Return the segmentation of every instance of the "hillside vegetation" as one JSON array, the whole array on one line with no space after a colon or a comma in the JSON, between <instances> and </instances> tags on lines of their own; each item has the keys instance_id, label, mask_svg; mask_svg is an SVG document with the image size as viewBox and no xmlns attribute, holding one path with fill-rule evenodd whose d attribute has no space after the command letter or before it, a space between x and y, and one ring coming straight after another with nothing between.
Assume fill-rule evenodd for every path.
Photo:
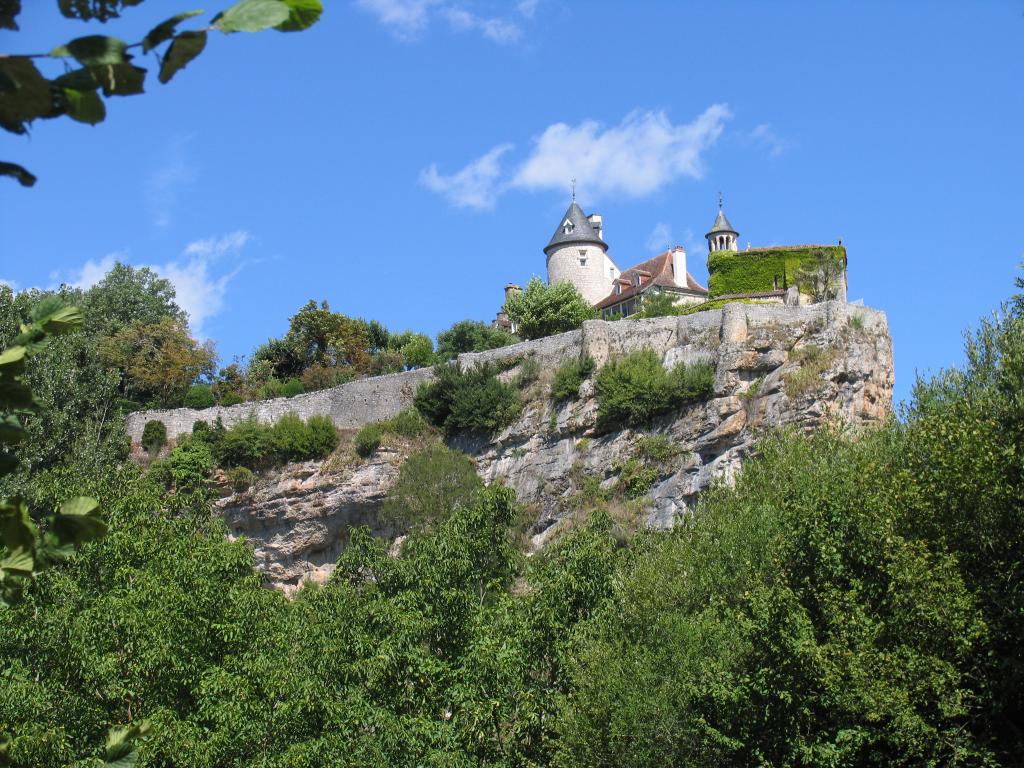
<instances>
[{"instance_id":1,"label":"hillside vegetation","mask_svg":"<svg viewBox=\"0 0 1024 768\"><path fill-rule=\"evenodd\" d=\"M110 727L146 722L135 764L192 768L219 766L771 766L1017 765L1022 751L1024 577L1024 298L1016 296L968 340L966 366L920 382L900 418L870 433L766 434L734 485L705 492L695 513L671 532L632 532L619 527L600 492L585 498L584 521L533 558L524 558L514 543L520 512L513 493L502 485L475 488L450 452L434 450L451 477L450 510L417 509L409 537L395 551L356 528L328 584L302 587L292 599L262 586L248 543L230 538L211 505L218 489L202 461L181 461L172 483L129 462L117 404L125 395L122 378L99 358L100 345L140 320L127 302L98 302L97 294L64 296L84 307L86 331L59 337L29 360L24 378L39 399L38 413L24 415L28 436L17 448L22 467L0 481L0 500L20 492L29 514L40 524L69 497L97 497L108 531L36 575L0 615L0 762L35 767L100 765ZM492 428L454 373L445 388L422 395L440 428L464 417L471 428ZM263 445L268 452L224 461L254 469L308 438L326 450L299 421L277 435L251 424L239 445ZM35 297L0 291L0 347L10 344ZM664 385L684 399L706 388L706 373L698 369L671 375ZM404 499L431 477L427 450L405 476ZM224 435L188 440L200 458L225 450ZM177 323L172 294L148 307ZM638 462L656 462L664 447L652 443ZM561 393L571 397L577 372L567 372ZM152 283L124 289L149 297ZM653 375L638 357L636 375ZM399 494L387 513L401 515Z\"/></svg>"}]
</instances>

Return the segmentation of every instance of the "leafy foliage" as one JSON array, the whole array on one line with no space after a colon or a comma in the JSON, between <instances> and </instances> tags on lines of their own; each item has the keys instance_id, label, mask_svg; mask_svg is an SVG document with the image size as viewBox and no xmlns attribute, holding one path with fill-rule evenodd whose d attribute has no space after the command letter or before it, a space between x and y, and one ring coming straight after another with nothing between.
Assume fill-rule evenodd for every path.
<instances>
[{"instance_id":1,"label":"leafy foliage","mask_svg":"<svg viewBox=\"0 0 1024 768\"><path fill-rule=\"evenodd\" d=\"M76 38L54 48L49 53L30 56L0 56L0 128L22 136L34 120L66 116L75 121L94 124L105 120L106 110L100 92L106 97L143 94L147 70L133 64L132 49L141 48L144 54L153 52L160 63L159 81L165 84L206 48L208 30L216 29L226 34L237 32L256 32L271 28L286 32L306 29L318 20L322 12L321 0L240 0L213 18L210 26L196 30L177 31L177 25L203 12L188 11L171 17L150 30L140 42L131 45L116 37L95 34ZM58 0L58 7L66 17L86 21L94 19L104 22L119 15L122 7L138 5L143 0ZM52 78L45 77L36 66L35 59L74 59L80 68L72 69L66 65L64 73ZM19 0L6 0L0 7L0 27L15 30L21 6ZM24 186L32 186L37 179L17 163L0 162L0 175L12 176ZM156 50L169 42L161 57Z\"/></svg>"},{"instance_id":2,"label":"leafy foliage","mask_svg":"<svg viewBox=\"0 0 1024 768\"><path fill-rule=\"evenodd\" d=\"M464 371L453 363L436 366L434 380L420 385L415 396L415 407L432 425L442 428L448 436L463 433L493 433L510 424L519 414L521 406L516 388L497 379L497 370L492 364L481 364Z\"/></svg>"},{"instance_id":3,"label":"leafy foliage","mask_svg":"<svg viewBox=\"0 0 1024 768\"><path fill-rule=\"evenodd\" d=\"M516 338L505 330L493 327L481 321L463 320L454 324L448 329L437 335L437 358L441 361L449 361L464 353L485 351L510 345L516 342Z\"/></svg>"},{"instance_id":4,"label":"leafy foliage","mask_svg":"<svg viewBox=\"0 0 1024 768\"><path fill-rule=\"evenodd\" d=\"M658 354L650 349L644 349L608 363L598 373L595 384L598 400L598 425L604 429L627 425L634 426L648 422L655 416L669 412L693 401L707 398L712 393L714 378L714 367L707 363L679 364L670 371L665 370Z\"/></svg>"},{"instance_id":5,"label":"leafy foliage","mask_svg":"<svg viewBox=\"0 0 1024 768\"><path fill-rule=\"evenodd\" d=\"M337 431L329 418L324 416L313 416L304 422L295 412L283 415L274 425L262 424L254 419L247 419L220 433L212 433L204 439L211 445L212 455L217 465L224 467L243 466L253 470L280 463L326 457L338 444Z\"/></svg>"},{"instance_id":6,"label":"leafy foliage","mask_svg":"<svg viewBox=\"0 0 1024 768\"><path fill-rule=\"evenodd\" d=\"M579 328L585 320L596 318L598 313L579 293L571 283L564 282L549 286L534 277L522 292L509 296L505 309L509 317L516 325L519 334L526 339L534 339L552 335Z\"/></svg>"},{"instance_id":7,"label":"leafy foliage","mask_svg":"<svg viewBox=\"0 0 1024 768\"><path fill-rule=\"evenodd\" d=\"M201 409L211 407L217 403L211 386L207 384L194 384L188 388L183 400L183 406L190 408Z\"/></svg>"}]
</instances>

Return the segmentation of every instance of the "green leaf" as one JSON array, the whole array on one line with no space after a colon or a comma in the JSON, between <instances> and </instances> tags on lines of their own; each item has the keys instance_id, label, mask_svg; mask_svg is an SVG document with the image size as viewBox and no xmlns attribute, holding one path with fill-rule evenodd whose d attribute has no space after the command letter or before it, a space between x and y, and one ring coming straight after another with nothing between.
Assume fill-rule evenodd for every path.
<instances>
[{"instance_id":1,"label":"green leaf","mask_svg":"<svg viewBox=\"0 0 1024 768\"><path fill-rule=\"evenodd\" d=\"M16 381L4 381L0 383L0 405L6 410L31 407L33 400L31 390L27 386L20 382Z\"/></svg>"},{"instance_id":2,"label":"green leaf","mask_svg":"<svg viewBox=\"0 0 1024 768\"><path fill-rule=\"evenodd\" d=\"M78 330L82 326L84 319L80 309L74 306L61 306L36 319L45 333L53 335L61 335Z\"/></svg>"},{"instance_id":3,"label":"green leaf","mask_svg":"<svg viewBox=\"0 0 1024 768\"><path fill-rule=\"evenodd\" d=\"M143 39L143 52L147 53L154 48L174 36L176 25L187 19L201 14L204 11L198 10L182 12L170 18L153 28Z\"/></svg>"},{"instance_id":4,"label":"green leaf","mask_svg":"<svg viewBox=\"0 0 1024 768\"><path fill-rule=\"evenodd\" d=\"M24 133L23 123L52 114L54 110L54 102L49 81L45 79L29 58L25 57L0 58L0 123L6 129L15 133Z\"/></svg>"},{"instance_id":5,"label":"green leaf","mask_svg":"<svg viewBox=\"0 0 1024 768\"><path fill-rule=\"evenodd\" d=\"M12 163L0 161L0 176L9 176L15 178L22 186L29 187L33 186L36 182L37 178L22 166Z\"/></svg>"},{"instance_id":6,"label":"green leaf","mask_svg":"<svg viewBox=\"0 0 1024 768\"><path fill-rule=\"evenodd\" d=\"M159 75L159 81L165 84L170 81L176 73L199 55L206 47L207 35L205 31L197 32L184 32L177 35L169 47L163 59Z\"/></svg>"},{"instance_id":7,"label":"green leaf","mask_svg":"<svg viewBox=\"0 0 1024 768\"><path fill-rule=\"evenodd\" d=\"M130 768L135 765L137 756L135 742L140 738L146 735L150 729L149 721L142 721L127 726L113 727L109 730L104 753L104 764L113 768Z\"/></svg>"},{"instance_id":8,"label":"green leaf","mask_svg":"<svg viewBox=\"0 0 1024 768\"><path fill-rule=\"evenodd\" d=\"M284 32L299 31L309 28L318 21L323 11L323 6L321 0L282 0L289 7L289 18L284 22L274 27L278 30Z\"/></svg>"},{"instance_id":9,"label":"green leaf","mask_svg":"<svg viewBox=\"0 0 1024 768\"><path fill-rule=\"evenodd\" d=\"M85 66L93 66L105 64L120 64L127 63L131 57L126 54L127 44L118 38L99 35L92 35L74 39L64 46L60 46L50 51L50 56L56 58L73 57L81 64Z\"/></svg>"},{"instance_id":10,"label":"green leaf","mask_svg":"<svg viewBox=\"0 0 1024 768\"><path fill-rule=\"evenodd\" d=\"M26 353L25 347L19 346L15 346L0 352L0 367L9 366L16 366L19 373L23 369Z\"/></svg>"},{"instance_id":11,"label":"green leaf","mask_svg":"<svg viewBox=\"0 0 1024 768\"><path fill-rule=\"evenodd\" d=\"M280 0L242 0L215 17L212 25L224 33L249 32L256 32L283 24L289 20L291 13L289 6Z\"/></svg>"},{"instance_id":12,"label":"green leaf","mask_svg":"<svg viewBox=\"0 0 1024 768\"><path fill-rule=\"evenodd\" d=\"M80 515L87 515L98 509L99 503L95 498L89 497L75 497L64 502L61 507L60 514L73 516Z\"/></svg>"},{"instance_id":13,"label":"green leaf","mask_svg":"<svg viewBox=\"0 0 1024 768\"><path fill-rule=\"evenodd\" d=\"M25 430L20 421L14 414L7 414L0 417L0 444L14 444L22 442L25 437Z\"/></svg>"},{"instance_id":14,"label":"green leaf","mask_svg":"<svg viewBox=\"0 0 1024 768\"><path fill-rule=\"evenodd\" d=\"M96 81L102 88L105 96L117 95L122 96L139 94L144 92L144 81L147 70L130 64L109 64L90 67L89 70Z\"/></svg>"},{"instance_id":15,"label":"green leaf","mask_svg":"<svg viewBox=\"0 0 1024 768\"><path fill-rule=\"evenodd\" d=\"M90 68L81 68L64 73L51 81L53 85L62 88L68 88L80 91L95 90L99 87L99 83L94 77Z\"/></svg>"},{"instance_id":16,"label":"green leaf","mask_svg":"<svg viewBox=\"0 0 1024 768\"><path fill-rule=\"evenodd\" d=\"M16 32L19 28L16 22L16 18L21 10L21 0L0 0L0 28L8 29Z\"/></svg>"},{"instance_id":17,"label":"green leaf","mask_svg":"<svg viewBox=\"0 0 1024 768\"><path fill-rule=\"evenodd\" d=\"M93 125L100 123L105 119L106 113L103 102L95 91L81 91L65 88L63 92L67 100L68 108L67 113L73 120Z\"/></svg>"},{"instance_id":18,"label":"green leaf","mask_svg":"<svg viewBox=\"0 0 1024 768\"><path fill-rule=\"evenodd\" d=\"M0 503L0 545L6 548L10 554L0 564L4 569L25 571L25 562L29 563L27 571L31 572L32 564L31 553L35 550L36 536L36 528L30 519L27 507L19 498Z\"/></svg>"}]
</instances>

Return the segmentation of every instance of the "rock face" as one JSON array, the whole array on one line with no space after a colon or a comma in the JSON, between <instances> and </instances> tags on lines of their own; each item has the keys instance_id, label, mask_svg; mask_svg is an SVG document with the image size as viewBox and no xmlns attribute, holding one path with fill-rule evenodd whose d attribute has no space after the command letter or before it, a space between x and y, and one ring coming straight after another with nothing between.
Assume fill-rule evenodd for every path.
<instances>
[{"instance_id":1,"label":"rock face","mask_svg":"<svg viewBox=\"0 0 1024 768\"><path fill-rule=\"evenodd\" d=\"M525 394L526 403L519 419L504 431L487 439L457 440L453 445L471 454L484 481L501 480L516 490L519 500L534 512L533 547L543 546L569 516L570 501L588 478L606 488L614 486L645 435L660 434L672 440L674 456L657 464L656 475L639 507L643 525L666 528L692 508L698 496L715 478L733 479L761 430L785 426L809 431L831 420L862 427L882 423L890 414L893 377L891 342L884 312L837 302L801 307L733 304L688 316L614 322L588 321L580 331L492 351L459 356L462 367L486 360L505 360L503 378L513 381L528 358L538 361L542 373ZM218 504L233 532L254 542L258 566L272 585L291 589L306 578L325 579L347 539L348 526L366 524L383 537L397 533L379 523L376 513L397 475L403 456L382 450L369 460L347 459L339 469L338 458L292 466L263 478L252 491L222 499ZM578 398L555 404L548 393L551 374L560 362L588 353L598 364L642 348L654 348L668 368L679 362L707 361L715 367L714 392L708 400L691 404L640 428L597 434L597 401L592 380L583 383ZM357 413L343 409L353 394L331 395L344 388L316 393L316 412L329 413L342 428L387 418L410 404L415 389L399 375L362 381L358 394L387 388L377 408L372 400L359 399ZM148 418L167 416L172 437L205 413L181 411L134 415L133 435ZM288 408L273 401L248 407L270 415ZM430 376L427 370L416 372L416 383Z\"/></svg>"}]
</instances>

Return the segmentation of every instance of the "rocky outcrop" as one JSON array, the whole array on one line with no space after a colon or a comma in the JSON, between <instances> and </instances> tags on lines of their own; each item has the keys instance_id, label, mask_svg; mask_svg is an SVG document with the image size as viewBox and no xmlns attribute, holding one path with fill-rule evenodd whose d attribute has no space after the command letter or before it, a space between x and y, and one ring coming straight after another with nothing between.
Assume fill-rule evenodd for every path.
<instances>
[{"instance_id":1,"label":"rocky outcrop","mask_svg":"<svg viewBox=\"0 0 1024 768\"><path fill-rule=\"evenodd\" d=\"M891 342L884 312L834 301L807 307L734 304L689 316L613 322L590 321L579 331L488 352L460 356L462 366L503 359L504 378L515 380L530 357L540 363L541 374L524 395L525 406L518 420L497 436L454 443L472 456L483 480L507 482L533 514L532 546L541 547L572 515L572 500L586 482L612 489L646 434L664 434L674 446L674 456L658 463L656 476L642 500L634 503L644 525L666 528L692 508L699 494L717 478L732 479L763 429L787 426L809 431L831 420L855 427L882 423L890 414L893 377ZM379 523L376 512L397 476L403 454L384 449L367 461L342 451L325 462L290 466L262 478L253 490L224 498L217 504L235 535L244 535L254 544L258 565L271 584L290 589L306 578L325 579L346 542L349 526L365 524L383 537L397 533ZM706 361L715 367L713 395L641 427L603 434L597 432L597 402L592 381L585 381L577 398L556 404L547 393L552 372L559 362L587 353L599 364L641 348L654 348L669 368L679 362ZM341 428L390 417L411 403L414 385L430 376L427 369L406 380L404 375L355 382L360 388L315 393L301 411L330 414ZM272 418L288 406L273 402L248 405L249 411ZM171 422L182 430L204 412L171 411ZM379 409L368 393L383 391ZM136 416L137 427L154 413ZM357 412L345 409L344 403L355 403Z\"/></svg>"}]
</instances>

